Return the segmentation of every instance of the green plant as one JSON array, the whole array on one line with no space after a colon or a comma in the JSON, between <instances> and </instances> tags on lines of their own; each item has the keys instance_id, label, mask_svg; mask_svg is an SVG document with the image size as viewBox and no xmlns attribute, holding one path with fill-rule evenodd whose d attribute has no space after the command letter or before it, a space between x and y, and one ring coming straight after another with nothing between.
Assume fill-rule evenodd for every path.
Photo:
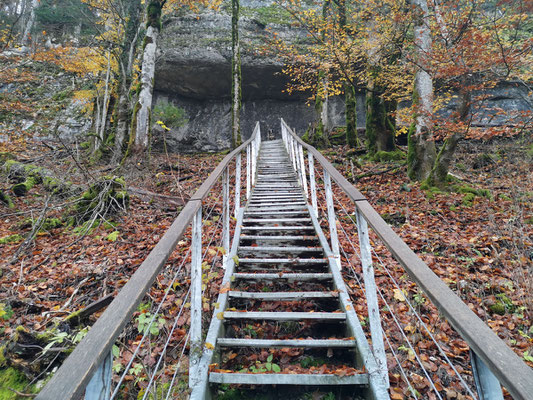
<instances>
[{"instance_id":1,"label":"green plant","mask_svg":"<svg viewBox=\"0 0 533 400\"><path fill-rule=\"evenodd\" d=\"M249 371L253 373L259 373L272 372L277 373L281 372L281 368L276 364L272 362L273 360L273 356L271 353L267 358L266 362L264 363L259 362L261 361L256 361L255 364L241 370L240 372L241 372L245 373Z\"/></svg>"},{"instance_id":2,"label":"green plant","mask_svg":"<svg viewBox=\"0 0 533 400\"><path fill-rule=\"evenodd\" d=\"M249 336L253 338L255 338L257 337L257 333L253 326L249 324L244 328L243 329L243 333L244 333Z\"/></svg>"},{"instance_id":3,"label":"green plant","mask_svg":"<svg viewBox=\"0 0 533 400\"><path fill-rule=\"evenodd\" d=\"M0 319L7 320L8 320L12 317L14 313L11 307L2 303L0 303Z\"/></svg>"},{"instance_id":4,"label":"green plant","mask_svg":"<svg viewBox=\"0 0 533 400\"><path fill-rule=\"evenodd\" d=\"M523 354L523 359L526 361L533 362L533 356L531 356L529 355L529 351L525 351Z\"/></svg>"},{"instance_id":5,"label":"green plant","mask_svg":"<svg viewBox=\"0 0 533 400\"><path fill-rule=\"evenodd\" d=\"M177 128L186 124L188 121L185 110L172 104L168 102L160 102L154 107L153 112L153 118L157 121L161 121L165 126Z\"/></svg>"},{"instance_id":6,"label":"green plant","mask_svg":"<svg viewBox=\"0 0 533 400\"><path fill-rule=\"evenodd\" d=\"M57 344L59 343L63 343L64 341L68 339L69 334L66 332L56 332L52 337L49 343L44 347L43 352L44 354Z\"/></svg>"}]
</instances>

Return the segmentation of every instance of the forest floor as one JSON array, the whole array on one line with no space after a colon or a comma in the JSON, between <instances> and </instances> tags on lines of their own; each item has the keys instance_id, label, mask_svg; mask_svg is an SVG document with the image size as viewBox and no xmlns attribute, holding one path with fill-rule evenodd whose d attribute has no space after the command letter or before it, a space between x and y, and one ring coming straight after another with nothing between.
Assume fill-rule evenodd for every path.
<instances>
[{"instance_id":1,"label":"forest floor","mask_svg":"<svg viewBox=\"0 0 533 400\"><path fill-rule=\"evenodd\" d=\"M533 184L531 144L517 138L484 142L467 142L461 146L453 172L459 180L455 191L422 190L419 184L409 182L402 162L379 163L355 158L351 164L346 147L325 150L324 154L353 182L382 216L407 243L520 357L533 366ZM133 165L124 176L131 196L128 210L110 217L108 224L101 220L86 232L65 223L75 204L72 198L50 197L41 185L36 185L23 197L12 196L14 207L10 209L0 203L0 240L11 237L14 241L0 244L0 349L21 325L29 332L45 332L72 313L110 294L116 294L168 228L187 200L224 156L219 154L174 155L152 154L149 164L141 167ZM76 151L68 151L54 144L35 143L14 154L18 161L37 164L76 184L84 185L87 173L92 176L112 175L116 172L103 165L88 164ZM33 229L33 224L43 213L46 202L46 218L59 221L42 231L15 257L16 252ZM9 191L11 183L6 175L1 174L0 189ZM6 362L0 356L0 367Z\"/></svg>"}]
</instances>

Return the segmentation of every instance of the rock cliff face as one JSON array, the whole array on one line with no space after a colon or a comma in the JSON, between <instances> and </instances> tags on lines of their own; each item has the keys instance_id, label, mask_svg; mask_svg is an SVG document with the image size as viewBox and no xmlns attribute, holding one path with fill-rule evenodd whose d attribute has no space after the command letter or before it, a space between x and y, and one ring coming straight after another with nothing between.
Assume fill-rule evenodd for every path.
<instances>
[{"instance_id":1,"label":"rock cliff face","mask_svg":"<svg viewBox=\"0 0 533 400\"><path fill-rule=\"evenodd\" d=\"M185 14L165 20L160 40L155 80L155 102L166 100L184 109L189 122L181 128L173 129L165 135L168 150L178 152L215 151L230 147L231 41L231 23L230 8L222 6L220 12L206 11L198 15ZM274 57L259 54L259 50L274 31L281 38L300 45L305 45L307 38L305 32L291 26L289 15L269 0L241 0L240 32L242 51L243 100L242 105L242 136L245 140L251 134L256 121L260 121L263 135L271 134L279 135L279 118L283 118L302 135L311 123L317 118L313 105L307 105L307 94L288 95L284 92L288 79L281 73L282 63ZM531 99L525 86L508 82L501 84L490 91L487 100L482 104L483 110L474 121L475 125L505 125L505 117L494 110L518 111L531 110ZM343 101L339 98L330 100L329 117L332 126L345 126ZM359 127L364 127L365 119L364 95L360 93L357 106ZM162 131L156 127L153 136L155 148L161 145ZM447 116L455 107L453 100L442 112Z\"/></svg>"},{"instance_id":2,"label":"rock cliff face","mask_svg":"<svg viewBox=\"0 0 533 400\"><path fill-rule=\"evenodd\" d=\"M231 119L230 108L231 80L231 16L223 10L216 12L205 12L199 15L188 15L173 17L164 23L160 42L155 81L155 92L156 102L166 100L186 110L189 122L183 127L171 130L166 139L167 145L172 151L214 151L229 147ZM241 1L240 35L242 42L242 72L243 80L242 97L242 135L244 139L250 136L256 121L260 121L263 135L279 135L280 126L279 117L302 133L316 117L314 106L307 104L307 94L290 95L284 93L288 79L281 73L282 65L277 59L259 54L258 49L265 44L265 39L274 31L281 37L297 43L306 43L306 33L290 27L288 17L285 12L267 1ZM333 125L344 125L343 105L341 99L332 99L329 111ZM161 135L156 131L154 139Z\"/></svg>"}]
</instances>

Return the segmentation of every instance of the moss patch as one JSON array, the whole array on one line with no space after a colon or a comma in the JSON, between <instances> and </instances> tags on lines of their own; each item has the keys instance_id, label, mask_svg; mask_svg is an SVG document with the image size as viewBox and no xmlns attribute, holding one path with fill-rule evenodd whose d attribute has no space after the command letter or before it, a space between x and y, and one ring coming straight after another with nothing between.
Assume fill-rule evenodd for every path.
<instances>
[{"instance_id":1,"label":"moss patch","mask_svg":"<svg viewBox=\"0 0 533 400\"><path fill-rule=\"evenodd\" d=\"M14 203L12 202L11 198L8 194L1 190L0 191L0 203L2 203L8 207L8 208L12 208L14 207Z\"/></svg>"},{"instance_id":2,"label":"moss patch","mask_svg":"<svg viewBox=\"0 0 533 400\"><path fill-rule=\"evenodd\" d=\"M0 238L0 244L4 244L15 243L19 242L23 240L23 238L22 236L18 234L13 234L15 235L11 235Z\"/></svg>"},{"instance_id":3,"label":"moss patch","mask_svg":"<svg viewBox=\"0 0 533 400\"><path fill-rule=\"evenodd\" d=\"M10 388L15 390L19 392L30 393L34 393L34 388L31 386L29 392L27 388L29 382L23 374L15 369L11 367L12 368L0 369L0 400L15 400L19 398Z\"/></svg>"},{"instance_id":4,"label":"moss patch","mask_svg":"<svg viewBox=\"0 0 533 400\"><path fill-rule=\"evenodd\" d=\"M403 160L406 158L406 154L402 151L398 149L390 152L384 151L378 151L372 156L372 160L376 162L386 162Z\"/></svg>"}]
</instances>

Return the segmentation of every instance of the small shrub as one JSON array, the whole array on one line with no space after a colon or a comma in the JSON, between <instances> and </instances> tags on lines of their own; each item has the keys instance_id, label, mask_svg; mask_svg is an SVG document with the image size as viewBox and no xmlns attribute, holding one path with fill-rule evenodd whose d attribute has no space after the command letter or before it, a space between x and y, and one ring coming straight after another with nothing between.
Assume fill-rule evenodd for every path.
<instances>
[{"instance_id":1,"label":"small shrub","mask_svg":"<svg viewBox=\"0 0 533 400\"><path fill-rule=\"evenodd\" d=\"M185 110L170 103L166 102L160 102L154 107L153 112L153 120L163 122L166 126L176 128L185 125L188 121Z\"/></svg>"}]
</instances>

